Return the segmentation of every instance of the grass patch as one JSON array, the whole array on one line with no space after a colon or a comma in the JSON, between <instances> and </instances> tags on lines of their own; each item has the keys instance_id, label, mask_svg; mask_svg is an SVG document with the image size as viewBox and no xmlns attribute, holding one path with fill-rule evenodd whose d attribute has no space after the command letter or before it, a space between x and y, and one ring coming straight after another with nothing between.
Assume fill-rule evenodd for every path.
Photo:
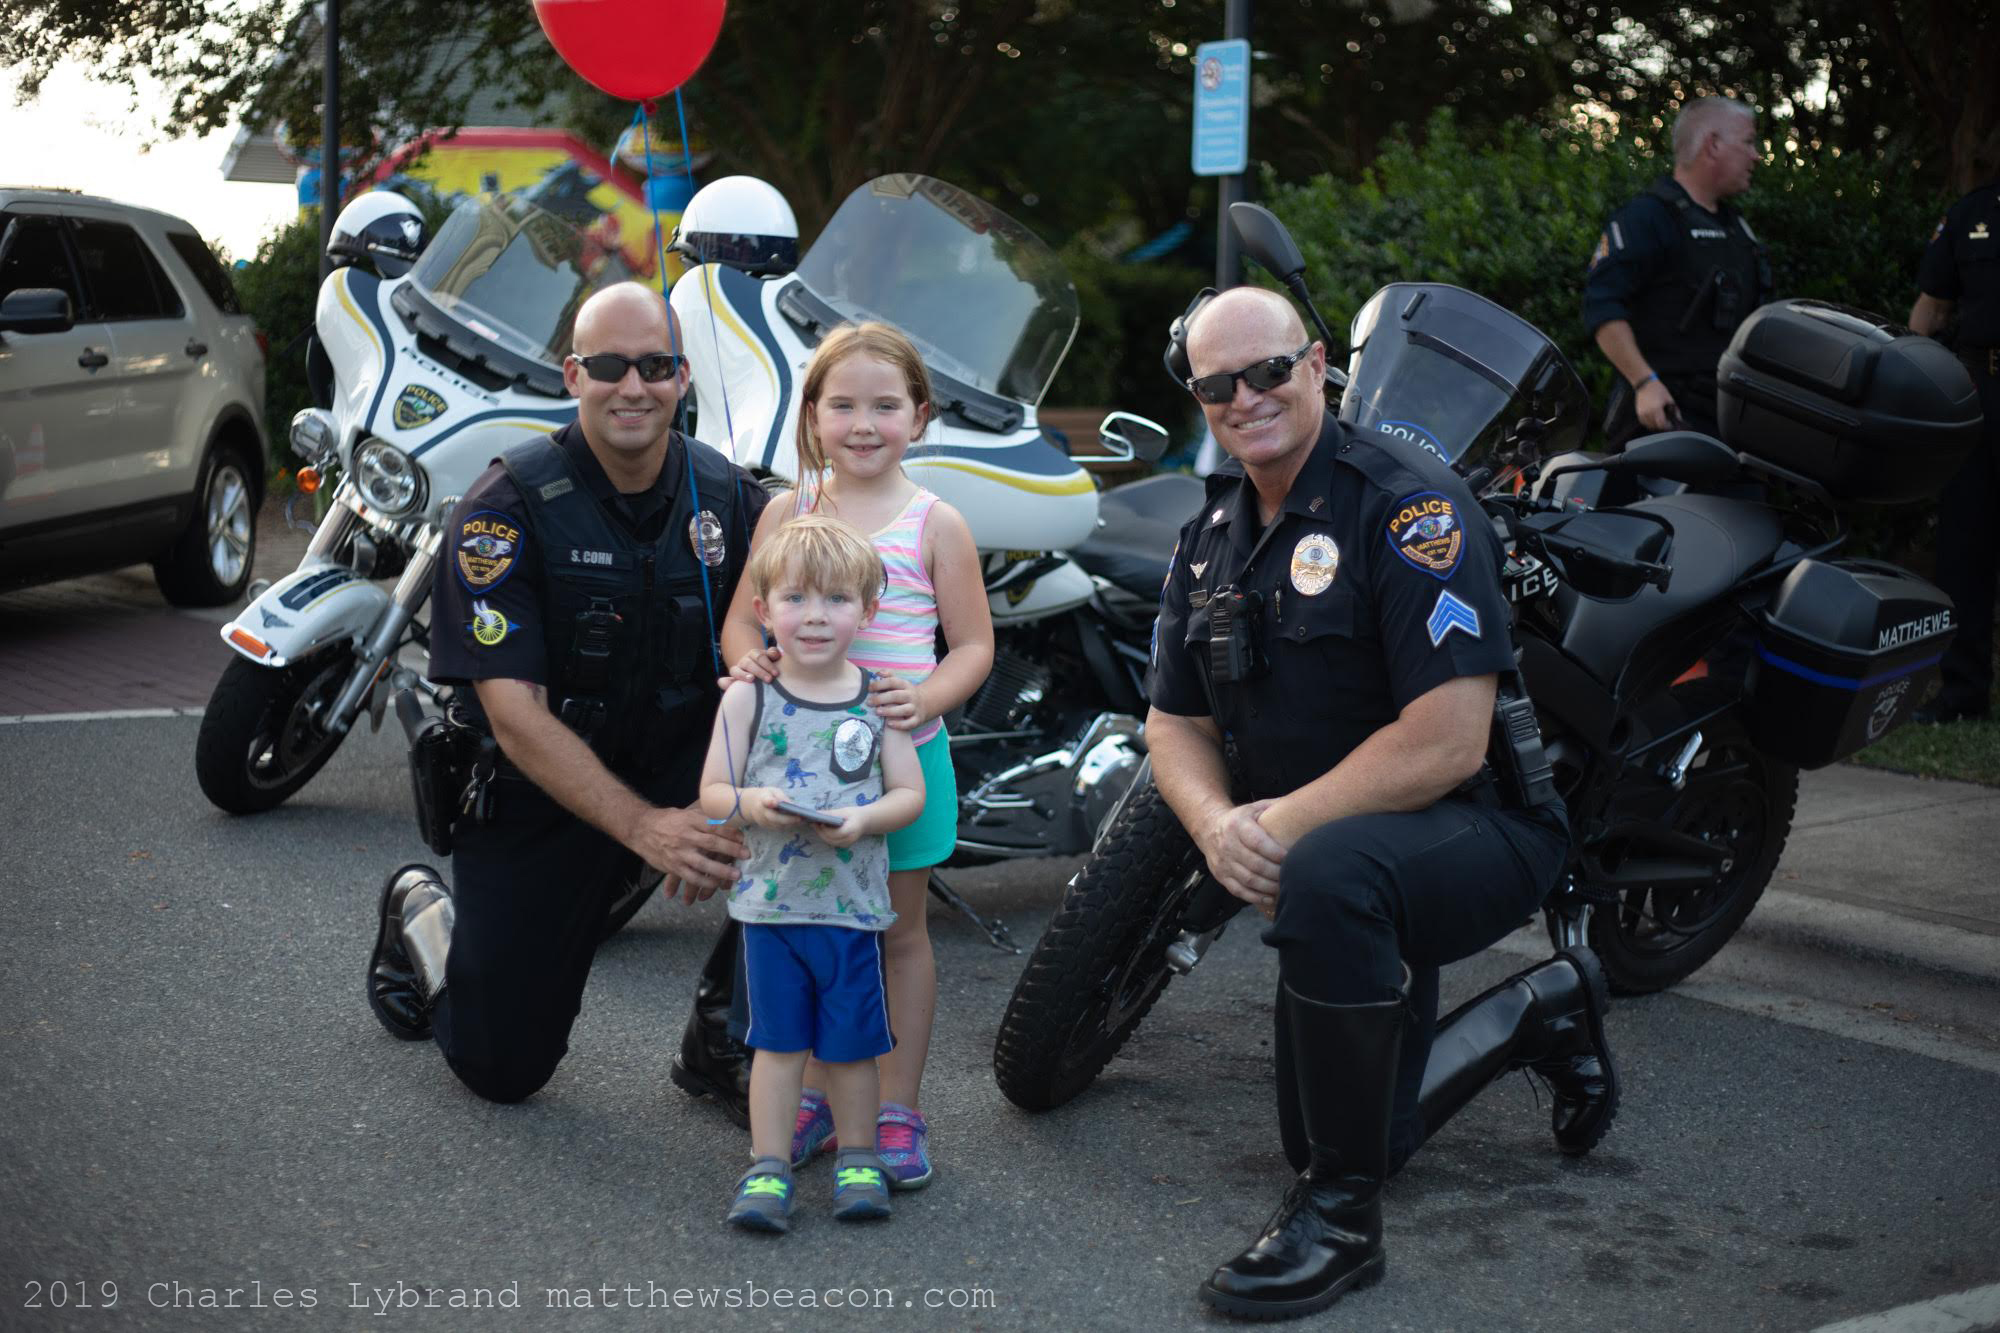
<instances>
[{"instance_id":1,"label":"grass patch","mask_svg":"<svg viewBox=\"0 0 2000 1333\"><path fill-rule=\"evenodd\" d=\"M1906 724L1854 756L1851 762L1920 776L2000 786L2000 720L1954 722L1946 725ZM1994 719L2000 719L2000 692L1996 692Z\"/></svg>"}]
</instances>

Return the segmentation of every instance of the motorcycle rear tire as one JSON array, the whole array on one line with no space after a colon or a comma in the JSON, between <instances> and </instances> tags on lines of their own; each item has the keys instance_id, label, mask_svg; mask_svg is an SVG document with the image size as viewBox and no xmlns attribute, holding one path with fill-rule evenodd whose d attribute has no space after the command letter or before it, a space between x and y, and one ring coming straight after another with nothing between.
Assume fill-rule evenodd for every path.
<instances>
[{"instance_id":1,"label":"motorcycle rear tire","mask_svg":"<svg viewBox=\"0 0 2000 1333\"><path fill-rule=\"evenodd\" d=\"M1683 890L1629 889L1622 892L1619 906L1599 906L1591 915L1587 939L1602 962L1613 992L1624 995L1654 993L1684 980L1719 952L1749 916L1774 872L1788 838L1796 808L1799 770L1753 750L1739 727L1731 725L1696 759L1671 821L1678 831L1704 837L1736 817L1746 824L1736 835L1730 868L1716 872L1714 888L1695 891L1714 895L1707 903L1662 897ZM1697 916L1697 927L1682 934L1662 927L1677 913Z\"/></svg>"},{"instance_id":2,"label":"motorcycle rear tire","mask_svg":"<svg viewBox=\"0 0 2000 1333\"><path fill-rule=\"evenodd\" d=\"M1048 1110L1070 1101L1096 1078L1144 1018L1173 976L1164 960L1189 892L1203 870L1202 856L1151 783L1125 801L1066 895L1029 960L1003 1015L994 1050L996 1082L1008 1100L1028 1111Z\"/></svg>"},{"instance_id":3,"label":"motorcycle rear tire","mask_svg":"<svg viewBox=\"0 0 2000 1333\"><path fill-rule=\"evenodd\" d=\"M329 707L353 667L353 650L342 647L281 669L266 668L241 657L232 657L209 699L196 741L195 771L201 791L218 808L233 814L258 814L278 806L308 783L339 747L343 737L318 731L308 714L315 702Z\"/></svg>"}]
</instances>

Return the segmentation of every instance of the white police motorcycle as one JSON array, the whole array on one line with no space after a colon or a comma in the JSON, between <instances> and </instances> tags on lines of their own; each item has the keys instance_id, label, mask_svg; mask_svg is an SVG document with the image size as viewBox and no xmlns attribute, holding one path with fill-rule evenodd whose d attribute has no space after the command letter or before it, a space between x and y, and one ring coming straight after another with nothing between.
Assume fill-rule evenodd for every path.
<instances>
[{"instance_id":1,"label":"white police motorcycle","mask_svg":"<svg viewBox=\"0 0 2000 1333\"><path fill-rule=\"evenodd\" d=\"M1199 507L1202 484L1182 475L1157 476L1100 495L1096 481L1038 422L1036 409L1079 327L1075 291L1059 260L1031 231L984 200L928 176L898 173L856 188L796 265L796 225L779 192L753 177L728 177L705 186L689 203L673 243L692 263L670 294L693 371L699 436L776 485L792 479L803 373L816 344L841 322L881 319L900 327L923 352L936 399L931 422L904 462L909 475L963 512L982 557L996 639L995 667L986 683L948 723L962 798L957 863L1083 851L1141 763L1144 678L1158 596L1179 525ZM1164 428L1129 413L1112 413L1098 429L1110 461L1157 460L1168 440Z\"/></svg>"},{"instance_id":2,"label":"white police motorcycle","mask_svg":"<svg viewBox=\"0 0 2000 1333\"><path fill-rule=\"evenodd\" d=\"M218 808L240 814L272 809L309 782L364 713L379 727L400 649L429 641L423 612L437 560L459 557L443 548L443 524L457 498L502 450L575 420L560 374L577 309L593 290L631 277L614 249L597 245L562 220L518 196L487 196L462 203L428 244L415 206L392 192L374 192L352 202L338 218L330 251L341 263L320 286L315 317L317 406L299 412L291 425L291 446L305 461L300 476L338 482L298 569L266 589L220 632L234 652L205 710L195 750L201 790Z\"/></svg>"}]
</instances>

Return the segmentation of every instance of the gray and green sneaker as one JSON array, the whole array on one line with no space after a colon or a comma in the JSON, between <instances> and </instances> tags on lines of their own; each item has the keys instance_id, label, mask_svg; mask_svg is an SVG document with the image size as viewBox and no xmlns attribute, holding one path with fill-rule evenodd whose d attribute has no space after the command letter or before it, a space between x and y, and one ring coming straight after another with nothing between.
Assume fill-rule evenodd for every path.
<instances>
[{"instance_id":1,"label":"gray and green sneaker","mask_svg":"<svg viewBox=\"0 0 2000 1333\"><path fill-rule=\"evenodd\" d=\"M793 1184L788 1162L776 1157L762 1157L757 1159L738 1183L734 1200L726 1218L728 1223L747 1229L776 1233L785 1233L789 1228Z\"/></svg>"},{"instance_id":2,"label":"gray and green sneaker","mask_svg":"<svg viewBox=\"0 0 2000 1333\"><path fill-rule=\"evenodd\" d=\"M842 1147L835 1160L834 1216L841 1220L863 1220L888 1217L892 1213L887 1175L879 1158L871 1150Z\"/></svg>"}]
</instances>

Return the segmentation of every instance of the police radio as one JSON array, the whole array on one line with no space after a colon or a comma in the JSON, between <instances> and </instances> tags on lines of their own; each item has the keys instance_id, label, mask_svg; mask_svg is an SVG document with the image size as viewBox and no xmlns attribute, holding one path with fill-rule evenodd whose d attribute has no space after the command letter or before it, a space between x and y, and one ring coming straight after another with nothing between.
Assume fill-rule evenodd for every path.
<instances>
[{"instance_id":1,"label":"police radio","mask_svg":"<svg viewBox=\"0 0 2000 1333\"><path fill-rule=\"evenodd\" d=\"M1216 684L1237 684L1252 679L1261 672L1264 663L1258 650L1262 596L1254 591L1245 592L1231 585L1218 590L1210 597L1207 608L1209 630L1208 661L1210 680Z\"/></svg>"},{"instance_id":2,"label":"police radio","mask_svg":"<svg viewBox=\"0 0 2000 1333\"><path fill-rule=\"evenodd\" d=\"M1489 750L1505 806L1515 809L1526 809L1554 802L1558 795L1531 701L1503 678L1495 699L1492 733Z\"/></svg>"}]
</instances>

